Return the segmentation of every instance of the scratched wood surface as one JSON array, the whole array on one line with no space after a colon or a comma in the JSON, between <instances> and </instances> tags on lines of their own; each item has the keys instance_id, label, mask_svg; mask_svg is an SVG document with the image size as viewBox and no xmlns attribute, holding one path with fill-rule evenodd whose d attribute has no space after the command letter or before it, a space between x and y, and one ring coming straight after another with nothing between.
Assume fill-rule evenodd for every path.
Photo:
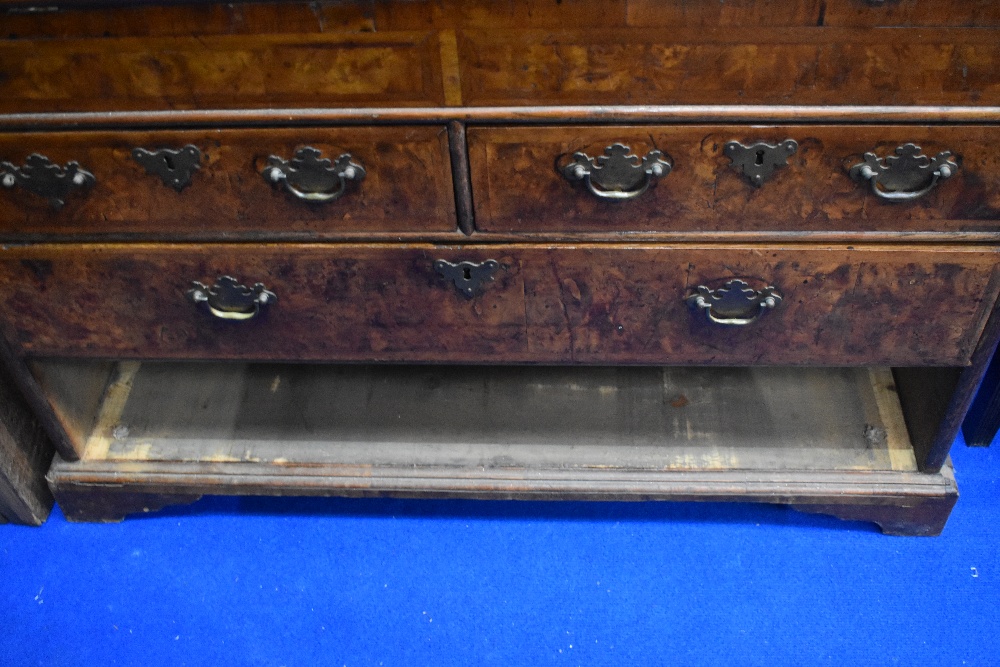
<instances>
[{"instance_id":1,"label":"scratched wood surface","mask_svg":"<svg viewBox=\"0 0 1000 667\"><path fill-rule=\"evenodd\" d=\"M648 367L599 368L440 366L368 366L124 363L89 436L84 461L255 462L277 464L333 464L446 469L465 468L705 470L916 470L891 376L886 369L694 368ZM49 376L58 374L62 362L47 362Z\"/></svg>"},{"instance_id":2,"label":"scratched wood surface","mask_svg":"<svg viewBox=\"0 0 1000 667\"><path fill-rule=\"evenodd\" d=\"M581 363L867 365L965 365L976 346L997 293L995 248L969 246L924 250L907 247L630 246L614 245L540 246L316 245L64 245L9 246L0 252L0 308L8 338L29 355L155 358ZM781 304L748 326L724 326L711 322L684 301L701 285L716 290L735 277L747 281L754 290L773 285L784 298ZM226 274L250 284L260 281L279 298L260 317L244 322L221 321L185 299L192 280L210 283ZM469 299L432 267L436 258L454 262L496 260L500 268L479 294Z\"/></svg>"},{"instance_id":3,"label":"scratched wood surface","mask_svg":"<svg viewBox=\"0 0 1000 667\"><path fill-rule=\"evenodd\" d=\"M224 236L243 233L298 233L315 238L353 231L383 232L418 231L458 232L446 127L434 126L404 126L400 127L318 127L226 130L32 133L0 135L0 160L20 167L31 153L40 153L61 166L73 160L96 177L93 186L69 193L64 206L56 211L45 198L20 187L0 190L0 234L142 234L151 235L192 234ZM334 202L307 203L261 176L271 155L290 161L298 149L308 146L322 151L322 157L333 160L346 152L367 171L364 180L348 183L346 193ZM178 149L193 144L202 154L200 166L191 176L190 184L179 192L132 159L132 149Z\"/></svg>"},{"instance_id":4,"label":"scratched wood surface","mask_svg":"<svg viewBox=\"0 0 1000 667\"><path fill-rule=\"evenodd\" d=\"M25 401L19 394L5 371L0 371L0 520L31 525L38 525L46 520L54 500L43 478L52 459L54 450Z\"/></svg>"},{"instance_id":5,"label":"scratched wood surface","mask_svg":"<svg viewBox=\"0 0 1000 667\"><path fill-rule=\"evenodd\" d=\"M458 48L462 71L462 96L466 105L538 105L561 104L610 105L660 104L827 105L996 105L1000 100L1000 84L995 75L1000 59L1000 33L991 29L922 29L918 41L910 31L827 28L763 28L749 32L725 28L677 29L632 29L582 30L459 31Z\"/></svg>"},{"instance_id":6,"label":"scratched wood surface","mask_svg":"<svg viewBox=\"0 0 1000 667\"><path fill-rule=\"evenodd\" d=\"M1000 128L989 126L955 127L925 126L696 126L582 126L514 128L471 127L468 132L477 229L486 232L586 232L687 231L695 232L838 231L863 232L964 231L996 231L1000 226L1000 159L991 148L1000 142ZM657 148L673 163L673 170L636 199L625 202L602 200L588 192L582 181L570 181L560 172L577 151L599 159L612 143L626 144L637 157ZM904 203L884 201L871 192L868 183L858 183L848 175L851 167L864 161L863 154L873 152L882 158L895 156L897 148L908 143L918 144L929 157L948 150L959 167L958 172L919 200ZM759 187L755 187L722 151L727 141L779 143L794 138L799 149Z\"/></svg>"}]
</instances>

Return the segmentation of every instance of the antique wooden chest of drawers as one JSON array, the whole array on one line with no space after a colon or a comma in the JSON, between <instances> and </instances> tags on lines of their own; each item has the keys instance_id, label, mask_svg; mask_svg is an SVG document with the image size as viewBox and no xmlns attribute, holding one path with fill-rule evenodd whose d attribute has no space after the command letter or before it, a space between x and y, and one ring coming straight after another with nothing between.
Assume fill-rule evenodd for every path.
<instances>
[{"instance_id":1,"label":"antique wooden chest of drawers","mask_svg":"<svg viewBox=\"0 0 1000 667\"><path fill-rule=\"evenodd\" d=\"M889 533L933 534L941 530L958 493L946 455L1000 333L995 307L1000 289L1000 12L994 2L687 0L433 0L155 4L2 2L0 6L0 320L4 358L60 452L47 477L68 518L108 520L211 493L764 501L877 522Z\"/></svg>"}]
</instances>

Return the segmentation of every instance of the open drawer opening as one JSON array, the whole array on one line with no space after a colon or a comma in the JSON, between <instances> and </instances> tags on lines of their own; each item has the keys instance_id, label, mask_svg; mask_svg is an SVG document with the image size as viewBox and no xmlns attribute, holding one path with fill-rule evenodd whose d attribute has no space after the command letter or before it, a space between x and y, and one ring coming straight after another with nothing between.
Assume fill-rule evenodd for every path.
<instances>
[{"instance_id":1,"label":"open drawer opening","mask_svg":"<svg viewBox=\"0 0 1000 667\"><path fill-rule=\"evenodd\" d=\"M603 471L918 471L891 368L750 368L330 365L181 362L106 362L47 360L33 362L33 371L84 462L253 464L286 467L320 466L357 476L376 470L420 470L432 475L468 479L506 473L527 479L542 472Z\"/></svg>"}]
</instances>

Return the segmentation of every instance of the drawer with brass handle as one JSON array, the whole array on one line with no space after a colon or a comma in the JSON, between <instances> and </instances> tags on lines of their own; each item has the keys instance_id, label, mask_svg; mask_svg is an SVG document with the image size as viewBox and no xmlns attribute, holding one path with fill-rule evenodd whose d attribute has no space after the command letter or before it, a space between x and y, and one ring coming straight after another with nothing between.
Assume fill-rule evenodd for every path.
<instances>
[{"instance_id":1,"label":"drawer with brass handle","mask_svg":"<svg viewBox=\"0 0 1000 667\"><path fill-rule=\"evenodd\" d=\"M583 363L861 365L962 365L969 361L999 289L996 249L972 246L920 250L899 246L830 247L577 245L573 246L294 245L65 245L12 246L0 252L0 311L9 337L26 355L131 358Z\"/></svg>"},{"instance_id":2,"label":"drawer with brass handle","mask_svg":"<svg viewBox=\"0 0 1000 667\"><path fill-rule=\"evenodd\" d=\"M740 233L801 232L886 233L1000 231L1000 127L807 126L669 126L502 128L470 128L468 132L477 230L488 233L615 233L619 232Z\"/></svg>"},{"instance_id":3,"label":"drawer with brass handle","mask_svg":"<svg viewBox=\"0 0 1000 667\"><path fill-rule=\"evenodd\" d=\"M403 127L345 127L180 131L45 133L5 134L0 139L0 234L9 237L48 235L138 235L157 238L181 238L306 236L318 238L354 233L403 232L458 232L447 133L441 126Z\"/></svg>"}]
</instances>

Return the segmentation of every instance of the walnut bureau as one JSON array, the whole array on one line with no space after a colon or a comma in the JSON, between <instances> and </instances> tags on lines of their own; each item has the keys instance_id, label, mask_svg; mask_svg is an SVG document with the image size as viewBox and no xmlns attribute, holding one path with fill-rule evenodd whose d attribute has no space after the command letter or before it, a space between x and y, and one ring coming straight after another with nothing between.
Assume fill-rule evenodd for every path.
<instances>
[{"instance_id":1,"label":"walnut bureau","mask_svg":"<svg viewBox=\"0 0 1000 667\"><path fill-rule=\"evenodd\" d=\"M1000 284L1000 5L989 1L847 0L561 0L415 0L299 3L0 2L0 324L5 362L59 451L47 480L70 520L109 520L210 494L374 495L627 500L752 500L875 522L890 534L937 534L958 496L947 454L1000 334L995 308Z\"/></svg>"}]
</instances>

